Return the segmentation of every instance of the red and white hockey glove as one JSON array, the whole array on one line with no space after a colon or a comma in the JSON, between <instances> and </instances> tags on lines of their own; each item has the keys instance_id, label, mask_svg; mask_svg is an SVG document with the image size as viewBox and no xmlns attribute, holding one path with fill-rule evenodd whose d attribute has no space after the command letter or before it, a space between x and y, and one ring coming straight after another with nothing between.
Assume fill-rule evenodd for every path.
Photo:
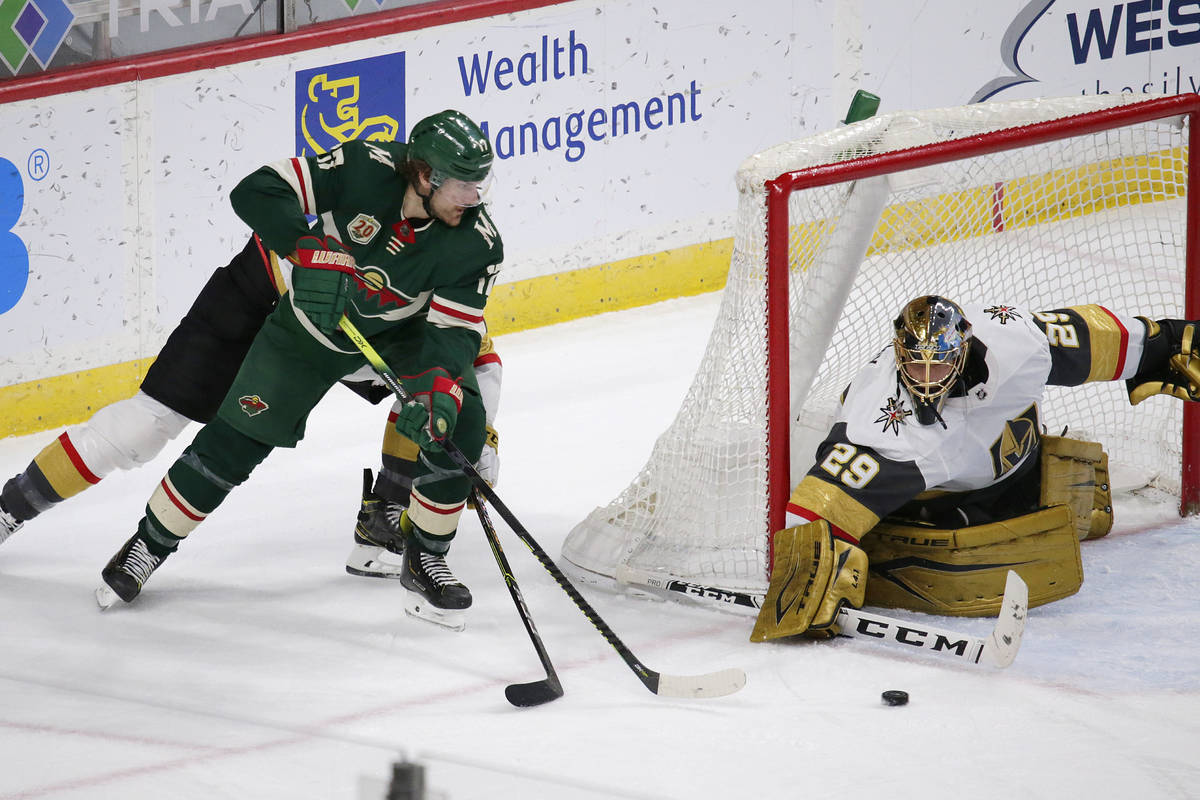
<instances>
[{"instance_id":1,"label":"red and white hockey glove","mask_svg":"<svg viewBox=\"0 0 1200 800\"><path fill-rule=\"evenodd\" d=\"M418 444L422 449L437 451L443 450L441 442L452 435L463 400L463 391L457 380L451 379L447 370L437 367L417 376L407 377L403 381L415 399L399 410L395 423L396 431Z\"/></svg>"},{"instance_id":2,"label":"red and white hockey glove","mask_svg":"<svg viewBox=\"0 0 1200 800\"><path fill-rule=\"evenodd\" d=\"M322 240L316 236L305 236L298 239L294 259L296 266L292 271L293 305L302 311L315 326L324 333L334 333L345 310L351 291L351 276L355 271L355 260L335 237L329 236Z\"/></svg>"}]
</instances>

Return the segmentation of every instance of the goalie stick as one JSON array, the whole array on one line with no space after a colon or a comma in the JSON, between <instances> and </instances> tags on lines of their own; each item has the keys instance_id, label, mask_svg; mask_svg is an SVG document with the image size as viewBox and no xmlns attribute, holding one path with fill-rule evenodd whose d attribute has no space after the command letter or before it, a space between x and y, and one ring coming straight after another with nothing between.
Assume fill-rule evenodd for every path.
<instances>
[{"instance_id":1,"label":"goalie stick","mask_svg":"<svg viewBox=\"0 0 1200 800\"><path fill-rule=\"evenodd\" d=\"M837 620L842 636L868 638L878 641L913 648L975 664L983 664L999 668L1007 667L1013 662L1020 647L1028 611L1028 591L1026 583L1011 569L1007 574L1005 590L995 628L985 637L974 637L925 625L920 622L895 619L850 608L840 609Z\"/></svg>"},{"instance_id":2,"label":"goalie stick","mask_svg":"<svg viewBox=\"0 0 1200 800\"><path fill-rule=\"evenodd\" d=\"M980 664L1002 668L1012 664L1020 647L1028 608L1028 591L1026 583L1012 570L1007 573L1005 589L997 622L990 634L982 638L925 625L920 622L900 619L846 607L839 611L837 622L843 637L860 638L917 649L970 664ZM676 577L666 576L620 567L617 574L618 582L651 589L659 596L682 595L691 600L736 611L757 613L762 604L762 595L701 585Z\"/></svg>"},{"instance_id":3,"label":"goalie stick","mask_svg":"<svg viewBox=\"0 0 1200 800\"><path fill-rule=\"evenodd\" d=\"M658 672L643 665L579 592L546 552L508 509L452 440L442 441L444 451L467 476L477 492L483 495L596 629L616 651L647 689L656 695L691 698L718 697L734 693L745 685L746 675L741 669L731 668L694 676L671 675ZM394 373L369 342L344 315L338 325L363 354L391 391L404 403L414 402L414 398L401 384Z\"/></svg>"},{"instance_id":4,"label":"goalie stick","mask_svg":"<svg viewBox=\"0 0 1200 800\"><path fill-rule=\"evenodd\" d=\"M511 569L485 507L483 499L477 490L472 489L472 498L481 524L498 566L504 578L507 587L546 673L546 678L528 683L508 685L505 690L506 697L513 706L530 707L550 702L563 696L564 692Z\"/></svg>"}]
</instances>

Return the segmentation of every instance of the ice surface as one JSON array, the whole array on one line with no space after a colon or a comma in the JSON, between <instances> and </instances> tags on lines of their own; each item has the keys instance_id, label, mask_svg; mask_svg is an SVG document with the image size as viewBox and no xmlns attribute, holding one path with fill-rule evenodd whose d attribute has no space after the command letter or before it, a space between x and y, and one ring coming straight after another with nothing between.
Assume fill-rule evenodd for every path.
<instances>
[{"instance_id":1,"label":"ice surface","mask_svg":"<svg viewBox=\"0 0 1200 800\"><path fill-rule=\"evenodd\" d=\"M1180 519L1162 498L1123 498L1113 534L1082 546L1086 579L1078 595L1031 611L1021 653L1007 671L972 668L862 642L750 644L747 618L580 589L645 664L668 674L743 667L749 682L740 693L716 700L677 700L652 696L499 519L493 519L567 695L539 709L515 709L504 700L504 685L541 678L540 667L475 520L467 516L449 563L476 595L466 631L456 634L404 616L399 583L345 574L363 467L376 465L385 412L336 387L314 414L299 448L275 452L156 573L136 603L100 613L92 597L102 565L132 532L146 499L194 428L141 471L119 474L31 523L0 548L0 798L355 800L380 797L394 761L408 757L424 765L431 794L452 800L522 798L789 798L1195 798L1200 767L1200 522ZM500 415L502 470L497 492L552 556L571 526L616 495L644 463L655 437L669 424L698 364L718 303L712 294L497 338L506 381ZM57 431L0 441L0 479L17 472ZM991 620L943 619L941 626L983 636ZM886 708L879 699L885 689L907 690L910 704Z\"/></svg>"}]
</instances>

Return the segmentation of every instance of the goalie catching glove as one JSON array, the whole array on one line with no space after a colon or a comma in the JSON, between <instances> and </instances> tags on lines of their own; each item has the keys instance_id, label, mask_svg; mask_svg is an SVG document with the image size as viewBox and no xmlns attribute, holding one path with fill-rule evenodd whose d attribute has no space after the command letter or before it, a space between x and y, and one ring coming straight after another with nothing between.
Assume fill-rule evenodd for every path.
<instances>
[{"instance_id":1,"label":"goalie catching glove","mask_svg":"<svg viewBox=\"0 0 1200 800\"><path fill-rule=\"evenodd\" d=\"M438 366L417 376L405 378L404 383L415 399L399 410L395 423L397 432L413 441L423 450L442 451L441 442L452 435L463 400L463 391L458 382L450 377L448 371Z\"/></svg>"},{"instance_id":2,"label":"goalie catching glove","mask_svg":"<svg viewBox=\"0 0 1200 800\"><path fill-rule=\"evenodd\" d=\"M828 521L817 520L780 531L773 536L774 561L768 590L750 638L754 642L806 633L825 637L838 633L834 624L842 604L848 603L856 609L864 605L868 572L868 559L864 551L855 544L833 536Z\"/></svg>"},{"instance_id":3,"label":"goalie catching glove","mask_svg":"<svg viewBox=\"0 0 1200 800\"><path fill-rule=\"evenodd\" d=\"M292 293L294 306L301 310L318 329L327 334L334 332L345 310L351 291L350 276L355 273L355 260L337 239L331 236L322 239L316 236L305 236L298 240L293 260L297 266L292 271Z\"/></svg>"},{"instance_id":4,"label":"goalie catching glove","mask_svg":"<svg viewBox=\"0 0 1200 800\"><path fill-rule=\"evenodd\" d=\"M1139 317L1147 325L1147 336L1138 373L1126 382L1131 405L1135 405L1149 397L1158 394L1169 395L1185 401L1200 401L1200 341L1197 337L1197 323L1181 320L1164 319L1155 321Z\"/></svg>"}]
</instances>

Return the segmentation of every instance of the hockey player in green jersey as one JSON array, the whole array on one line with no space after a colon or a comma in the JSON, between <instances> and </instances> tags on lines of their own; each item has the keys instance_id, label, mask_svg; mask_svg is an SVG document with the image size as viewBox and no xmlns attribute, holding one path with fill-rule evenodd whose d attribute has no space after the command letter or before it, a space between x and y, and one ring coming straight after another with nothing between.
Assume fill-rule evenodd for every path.
<instances>
[{"instance_id":1,"label":"hockey player in green jersey","mask_svg":"<svg viewBox=\"0 0 1200 800\"><path fill-rule=\"evenodd\" d=\"M213 419L253 340L287 288L277 261L262 245L257 235L251 235L242 250L226 265L216 269L153 360L136 394L99 409L86 423L71 426L42 448L22 471L0 486L0 544L34 518L97 484L117 470L129 470L150 462L193 421L203 424ZM395 402L385 427L378 475L368 473L345 571L365 577L400 578L402 565L392 556L403 552L403 536L399 529L400 512L407 507L413 469L420 453L416 444L394 431L399 402ZM474 368L488 416L488 441L475 468L493 486L498 478L498 435L492 425L499 403L502 363L489 335L484 335ZM374 404L393 395L372 369L343 378L343 384Z\"/></svg>"},{"instance_id":2,"label":"hockey player in green jersey","mask_svg":"<svg viewBox=\"0 0 1200 800\"><path fill-rule=\"evenodd\" d=\"M137 530L104 569L98 602L133 601L150 575L178 545L277 446L295 446L302 437L309 412L331 386L366 362L337 326L344 313L397 371L417 401L397 413L396 430L419 444L422 452L402 527L407 537L401 580L409 591L409 612L460 629L463 610L471 605L471 592L452 575L445 561L470 484L441 449L441 442L450 437L469 459L477 460L484 444L484 411L472 368L484 332L483 311L503 258L502 241L483 204L491 170L492 150L481 129L461 113L447 110L416 123L407 143L351 141L320 157L290 159L261 168L240 182L230 197L234 209L267 246L291 288L256 337L219 410L170 469L150 499ZM304 215L318 216L322 236L314 236Z\"/></svg>"}]
</instances>

